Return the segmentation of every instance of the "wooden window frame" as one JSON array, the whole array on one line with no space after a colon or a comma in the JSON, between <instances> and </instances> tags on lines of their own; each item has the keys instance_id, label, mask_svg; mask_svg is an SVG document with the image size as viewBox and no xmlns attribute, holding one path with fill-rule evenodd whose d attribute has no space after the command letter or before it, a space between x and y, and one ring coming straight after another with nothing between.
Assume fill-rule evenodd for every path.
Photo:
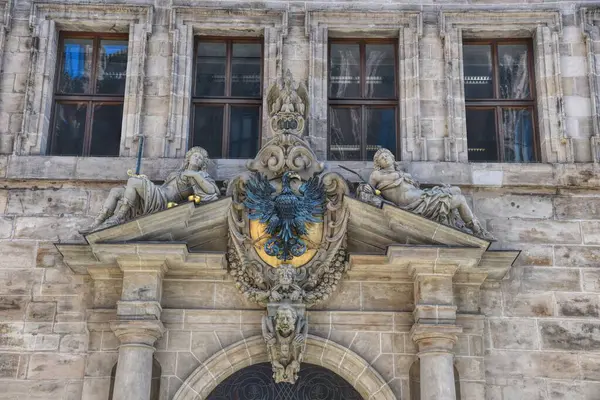
<instances>
[{"instance_id":1,"label":"wooden window frame","mask_svg":"<svg viewBox=\"0 0 600 400\"><path fill-rule=\"evenodd\" d=\"M74 104L87 103L83 147L81 156L90 156L92 140L92 126L94 109L96 105L124 105L125 93L121 95L107 94L96 94L96 90L98 59L100 52L100 41L104 39L124 40L129 41L129 35L126 33L111 33L79 32L61 31L59 35L58 60L55 76L55 80L51 116L52 125L49 146L49 153L54 155L56 143L55 137L56 133L56 120L57 116L56 109L57 104ZM63 94L58 92L58 88L60 84L60 74L63 69L63 63L64 39L89 39L93 39L92 64L90 76L91 94ZM123 122L119 120L119 125Z\"/></svg>"},{"instance_id":2,"label":"wooden window frame","mask_svg":"<svg viewBox=\"0 0 600 400\"><path fill-rule=\"evenodd\" d=\"M526 108L531 110L533 137L534 162L539 162L540 158L540 146L538 134L536 101L537 103L536 89L534 71L534 60L533 43L531 39L464 39L463 45L491 45L492 65L493 97L488 99L470 99L465 96L465 111L471 110L488 110L493 109L495 118L497 149L497 161L471 161L474 162L505 162L504 149L504 134L501 123L502 115L502 109L518 108L522 109ZM503 99L499 97L500 89L498 49L499 45L509 45L512 44L523 44L527 45L528 62L528 71L530 95L530 99ZM467 149L468 147L468 133L467 135Z\"/></svg>"},{"instance_id":3,"label":"wooden window frame","mask_svg":"<svg viewBox=\"0 0 600 400\"><path fill-rule=\"evenodd\" d=\"M331 112L332 108L360 108L361 114L360 162L367 160L367 139L366 112L367 108L394 108L394 122L396 130L396 149L390 149L397 157L400 153L399 111L398 58L398 40L394 38L385 39L381 38L377 39L353 38L333 38L328 41L327 55L327 70L330 71L331 65L331 44L359 44L360 72L360 89L361 97L351 98L347 97L341 98L335 98L331 96L330 74L327 77L327 122L327 137L328 141L327 152L328 159L331 159L331 141L330 137L331 129ZM394 61L394 97L389 99L371 98L364 97L366 89L366 44L392 44Z\"/></svg>"},{"instance_id":4,"label":"wooden window frame","mask_svg":"<svg viewBox=\"0 0 600 400\"><path fill-rule=\"evenodd\" d=\"M193 70L192 85L190 100L191 104L190 121L190 128L188 142L190 147L194 146L193 142L195 130L195 118L196 106L223 106L223 119L221 151L222 158L229 158L229 134L230 126L231 106L257 106L259 118L258 129L259 128L257 145L259 149L262 138L262 121L261 123L263 96L264 68L264 41L262 37L226 37L196 36L194 42ZM198 46L200 42L222 42L226 44L225 92L224 96L202 97L196 95L197 62ZM233 46L234 43L247 43L260 44L260 93L259 97L247 97L231 96L231 89Z\"/></svg>"}]
</instances>

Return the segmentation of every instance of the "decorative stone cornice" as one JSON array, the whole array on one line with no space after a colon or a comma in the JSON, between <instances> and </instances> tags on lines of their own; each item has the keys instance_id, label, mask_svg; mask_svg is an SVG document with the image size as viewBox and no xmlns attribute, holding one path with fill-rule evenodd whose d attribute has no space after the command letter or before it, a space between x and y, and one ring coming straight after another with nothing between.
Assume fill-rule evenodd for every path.
<instances>
[{"instance_id":1,"label":"decorative stone cornice","mask_svg":"<svg viewBox=\"0 0 600 400\"><path fill-rule=\"evenodd\" d=\"M154 345L155 341L162 337L162 336L166 330L160 320L121 320L117 321L112 321L110 324L111 329L119 339L122 345L144 345L152 347Z\"/></svg>"}]
</instances>

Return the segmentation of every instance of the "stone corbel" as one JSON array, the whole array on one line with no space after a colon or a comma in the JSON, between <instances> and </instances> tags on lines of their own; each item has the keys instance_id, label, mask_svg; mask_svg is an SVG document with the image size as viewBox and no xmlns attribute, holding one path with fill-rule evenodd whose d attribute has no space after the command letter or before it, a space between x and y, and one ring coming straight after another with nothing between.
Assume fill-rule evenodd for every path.
<instances>
[{"instance_id":1,"label":"stone corbel","mask_svg":"<svg viewBox=\"0 0 600 400\"><path fill-rule=\"evenodd\" d=\"M408 267L408 271L414 283L415 308L413 313L415 324L455 324L457 308L454 303L453 284L453 277L458 269L458 265L452 264L441 264L434 263L430 264L412 264Z\"/></svg>"}]
</instances>

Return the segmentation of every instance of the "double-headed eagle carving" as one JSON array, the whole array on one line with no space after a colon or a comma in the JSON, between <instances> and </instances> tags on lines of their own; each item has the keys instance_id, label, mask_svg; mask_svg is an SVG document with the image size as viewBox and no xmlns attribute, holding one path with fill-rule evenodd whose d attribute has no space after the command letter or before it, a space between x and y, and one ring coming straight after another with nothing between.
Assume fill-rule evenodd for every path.
<instances>
[{"instance_id":1,"label":"double-headed eagle carving","mask_svg":"<svg viewBox=\"0 0 600 400\"><path fill-rule=\"evenodd\" d=\"M282 190L278 193L265 176L259 173L255 174L246 184L246 199L244 203L249 211L249 219L257 220L266 225L265 232L271 236L264 244L264 250L269 255L285 261L303 255L307 249L306 241L301 238L308 234L307 224L322 222L325 209L325 194L323 186L318 177L314 177L301 184L297 193L291 188L291 179L301 179L295 172L287 171L282 176Z\"/></svg>"}]
</instances>

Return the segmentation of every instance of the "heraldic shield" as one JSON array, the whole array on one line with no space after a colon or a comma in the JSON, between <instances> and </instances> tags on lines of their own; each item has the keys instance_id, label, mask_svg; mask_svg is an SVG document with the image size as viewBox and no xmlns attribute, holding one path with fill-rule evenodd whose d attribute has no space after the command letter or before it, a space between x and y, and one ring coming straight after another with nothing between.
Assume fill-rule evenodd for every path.
<instances>
[{"instance_id":1,"label":"heraldic shield","mask_svg":"<svg viewBox=\"0 0 600 400\"><path fill-rule=\"evenodd\" d=\"M291 133L282 133L274 136L247 165L248 171L229 182L227 192L234 199L229 214L229 235L228 266L239 290L250 299L262 305L287 299L310 305L326 299L334 290L346 267L346 229L348 214L342 200L348 189L345 179L335 173L324 173L325 165L319 162L307 143L298 135Z\"/></svg>"}]
</instances>

